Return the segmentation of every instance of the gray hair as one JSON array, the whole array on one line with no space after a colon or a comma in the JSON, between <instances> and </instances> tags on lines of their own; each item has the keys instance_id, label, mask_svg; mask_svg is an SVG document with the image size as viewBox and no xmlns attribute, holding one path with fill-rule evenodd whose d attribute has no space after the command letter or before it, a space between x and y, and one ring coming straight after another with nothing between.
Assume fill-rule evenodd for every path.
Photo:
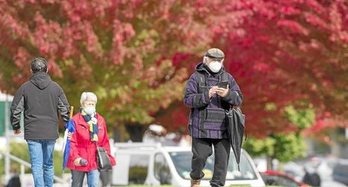
<instances>
[{"instance_id":1,"label":"gray hair","mask_svg":"<svg viewBox=\"0 0 348 187\"><path fill-rule=\"evenodd\" d=\"M95 101L97 104L97 97L95 93L91 92L83 92L81 95L80 99L80 103L82 107L83 102L88 100L89 101Z\"/></svg>"}]
</instances>

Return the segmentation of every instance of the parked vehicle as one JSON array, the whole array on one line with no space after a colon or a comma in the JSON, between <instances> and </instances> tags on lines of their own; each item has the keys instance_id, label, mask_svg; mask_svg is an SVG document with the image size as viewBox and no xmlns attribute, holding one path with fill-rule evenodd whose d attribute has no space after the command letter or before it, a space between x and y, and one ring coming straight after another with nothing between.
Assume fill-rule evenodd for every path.
<instances>
[{"instance_id":1,"label":"parked vehicle","mask_svg":"<svg viewBox=\"0 0 348 187\"><path fill-rule=\"evenodd\" d=\"M334 180L342 183L346 185L348 185L348 160L344 160L342 159L337 162L333 169L332 176Z\"/></svg>"},{"instance_id":2,"label":"parked vehicle","mask_svg":"<svg viewBox=\"0 0 348 187\"><path fill-rule=\"evenodd\" d=\"M190 147L166 146L159 144L133 143L115 143L113 153L118 161L112 172L112 185L164 185L164 184L183 187L190 186L190 178L189 174L191 169L191 159L192 155ZM237 170L237 165L232 152L231 154L228 169L226 184L226 186L235 185L244 185L254 187L260 187L265 185L251 158L246 151L242 150L240 167L240 171ZM210 186L209 181L211 179L213 171L214 158L210 156L204 169L205 177L201 182L201 186Z\"/></svg>"},{"instance_id":3,"label":"parked vehicle","mask_svg":"<svg viewBox=\"0 0 348 187\"><path fill-rule=\"evenodd\" d=\"M309 187L309 185L295 179L289 175L286 174L279 171L269 170L265 171L260 173L266 185L277 186L296 187Z\"/></svg>"}]
</instances>

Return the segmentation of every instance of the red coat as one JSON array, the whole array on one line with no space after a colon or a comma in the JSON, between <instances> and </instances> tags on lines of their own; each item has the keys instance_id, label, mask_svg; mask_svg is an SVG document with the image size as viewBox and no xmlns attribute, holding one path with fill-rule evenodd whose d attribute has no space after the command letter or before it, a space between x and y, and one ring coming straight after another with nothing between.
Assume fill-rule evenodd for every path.
<instances>
[{"instance_id":1,"label":"red coat","mask_svg":"<svg viewBox=\"0 0 348 187\"><path fill-rule=\"evenodd\" d=\"M67 165L67 168L72 169L70 170L89 171L94 170L98 168L97 166L96 151L96 147L95 143L90 140L90 136L89 127L80 113L77 113L72 119L75 124L75 131L72 135L70 142L70 153ZM110 159L112 165L115 166L116 162L114 158L110 153L110 148L109 139L107 133L106 123L103 117L97 113L96 116L98 128L98 146L105 148L107 152ZM88 166L74 166L74 160L79 157L88 160Z\"/></svg>"}]
</instances>

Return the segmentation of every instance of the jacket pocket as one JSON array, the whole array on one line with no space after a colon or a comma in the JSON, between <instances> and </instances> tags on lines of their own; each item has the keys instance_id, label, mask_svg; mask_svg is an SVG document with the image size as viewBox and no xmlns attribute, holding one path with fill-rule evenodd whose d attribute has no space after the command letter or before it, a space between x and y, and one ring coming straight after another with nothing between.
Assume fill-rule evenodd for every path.
<instances>
[{"instance_id":1,"label":"jacket pocket","mask_svg":"<svg viewBox=\"0 0 348 187\"><path fill-rule=\"evenodd\" d=\"M207 108L206 111L206 113L204 121L204 129L218 130L222 130L226 129L225 124L225 122L226 114L224 109L216 108Z\"/></svg>"}]
</instances>

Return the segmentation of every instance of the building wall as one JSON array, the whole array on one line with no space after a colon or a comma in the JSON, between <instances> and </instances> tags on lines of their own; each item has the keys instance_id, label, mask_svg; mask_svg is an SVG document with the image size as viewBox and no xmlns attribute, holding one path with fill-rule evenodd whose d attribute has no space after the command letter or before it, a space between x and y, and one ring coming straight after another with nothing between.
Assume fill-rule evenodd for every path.
<instances>
[{"instance_id":1,"label":"building wall","mask_svg":"<svg viewBox=\"0 0 348 187\"><path fill-rule=\"evenodd\" d=\"M6 121L9 123L10 121L9 117L10 115L10 108L11 102L0 101L0 136L4 136L5 135L5 131ZM8 123L8 127L10 127L10 123L9 125ZM6 105L7 103L7 107ZM5 116L6 114L7 116ZM7 117L7 119L5 118Z\"/></svg>"}]
</instances>

